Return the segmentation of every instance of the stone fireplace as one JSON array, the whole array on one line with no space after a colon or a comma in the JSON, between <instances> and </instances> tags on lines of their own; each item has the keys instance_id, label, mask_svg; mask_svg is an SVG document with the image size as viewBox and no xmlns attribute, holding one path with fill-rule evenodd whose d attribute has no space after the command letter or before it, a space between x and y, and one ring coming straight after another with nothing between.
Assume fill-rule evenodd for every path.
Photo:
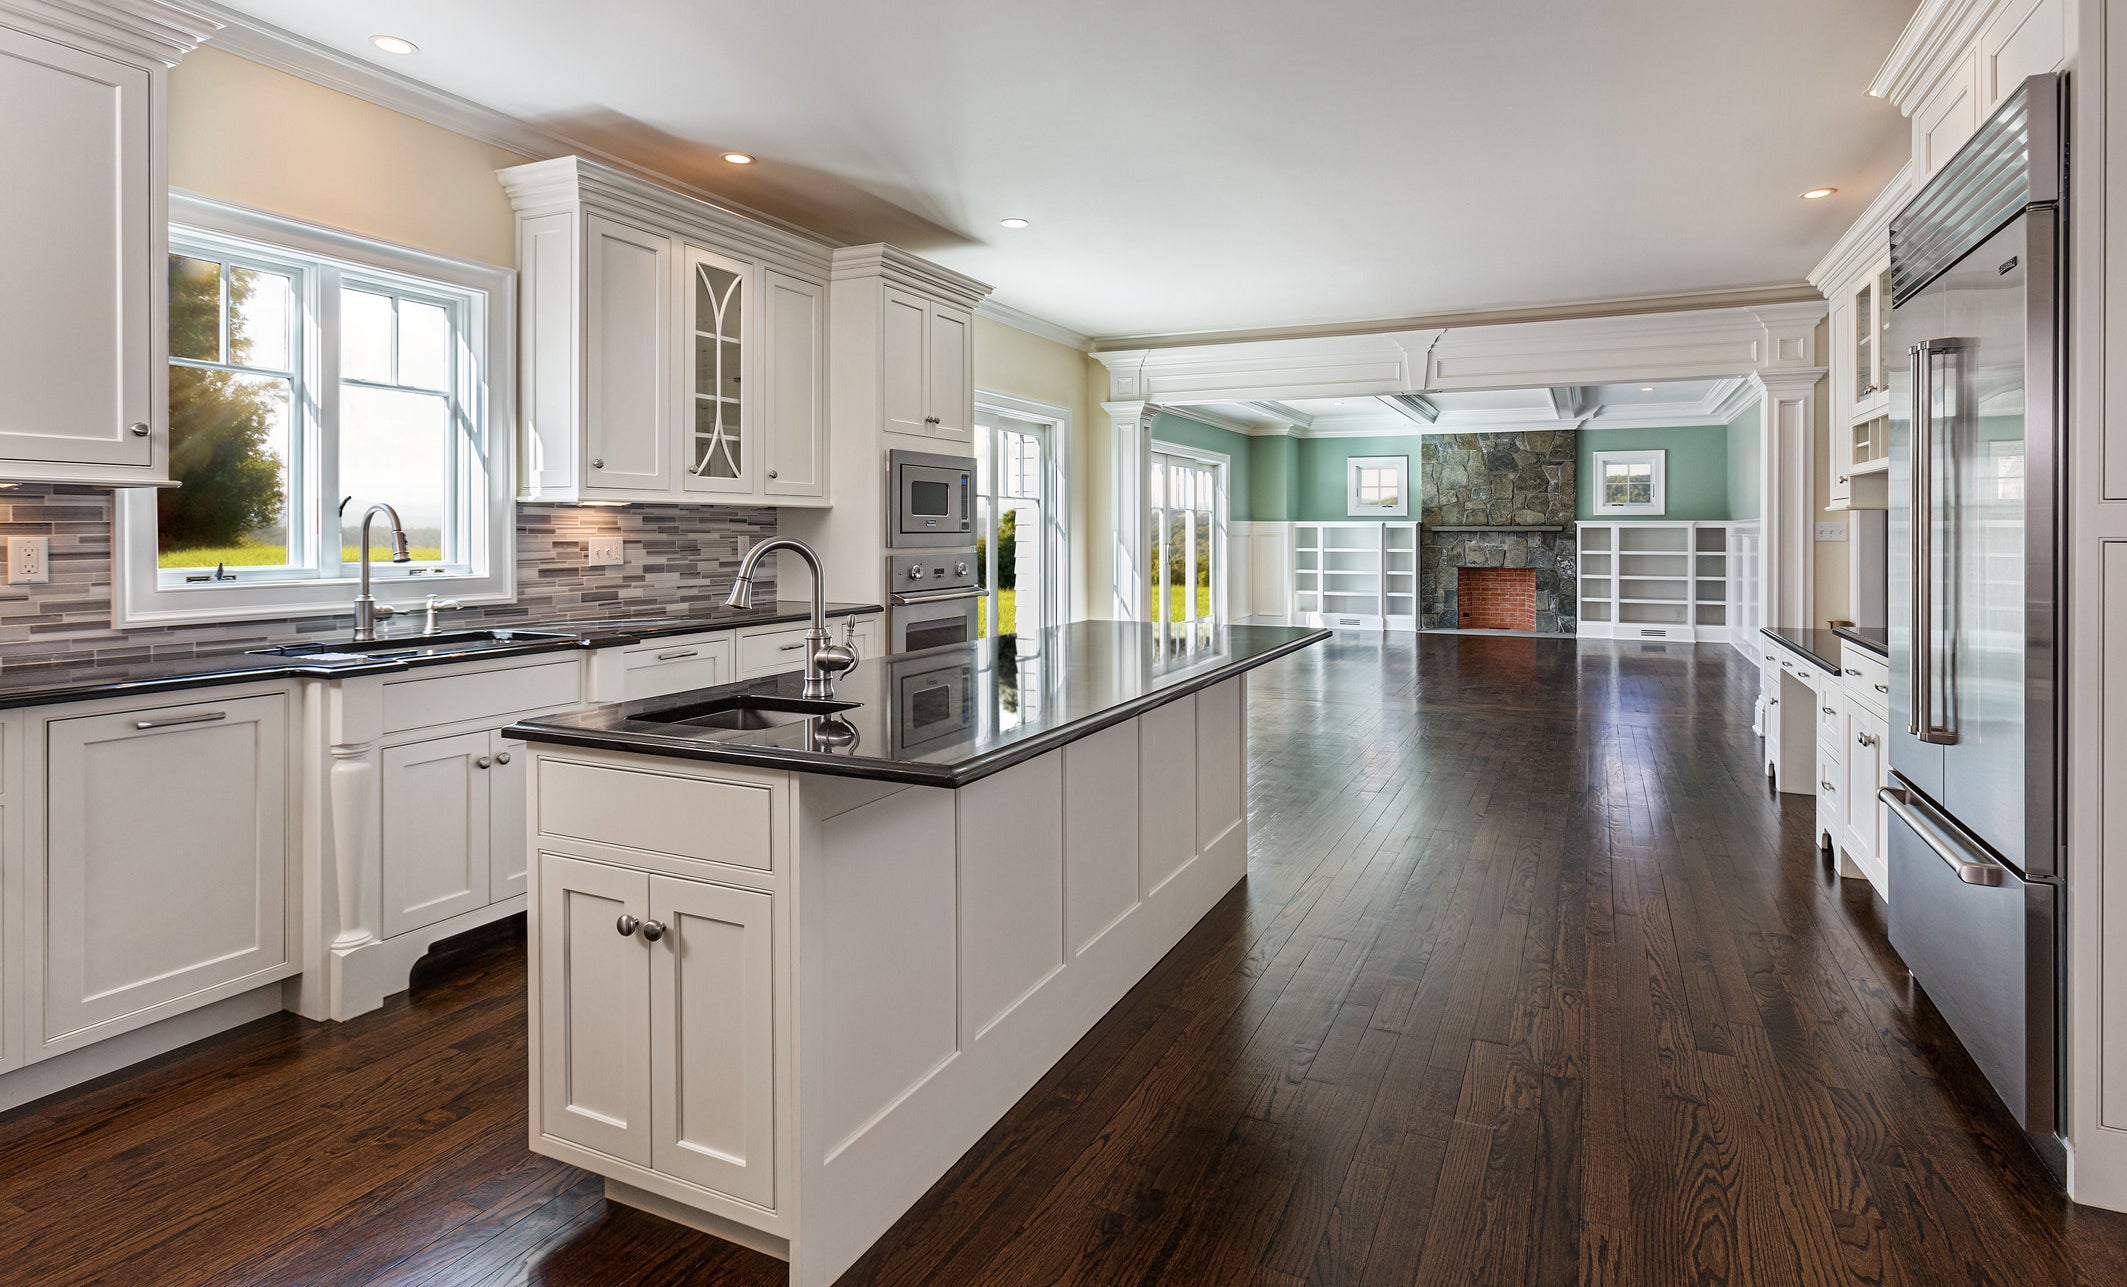
<instances>
[{"instance_id":1,"label":"stone fireplace","mask_svg":"<svg viewBox=\"0 0 2127 1287\"><path fill-rule=\"evenodd\" d=\"M1544 431L1511 433L1427 435L1421 447L1419 484L1423 527L1420 554L1420 628L1433 629L1464 627L1462 569L1522 569L1528 573L1531 623L1503 626L1486 622L1484 627L1571 634L1577 629L1576 566L1576 457L1573 431Z\"/></svg>"},{"instance_id":2,"label":"stone fireplace","mask_svg":"<svg viewBox=\"0 0 2127 1287\"><path fill-rule=\"evenodd\" d=\"M1536 586L1534 569L1525 568L1465 567L1456 569L1460 627L1467 629L1490 629L1528 632L1536 629Z\"/></svg>"}]
</instances>

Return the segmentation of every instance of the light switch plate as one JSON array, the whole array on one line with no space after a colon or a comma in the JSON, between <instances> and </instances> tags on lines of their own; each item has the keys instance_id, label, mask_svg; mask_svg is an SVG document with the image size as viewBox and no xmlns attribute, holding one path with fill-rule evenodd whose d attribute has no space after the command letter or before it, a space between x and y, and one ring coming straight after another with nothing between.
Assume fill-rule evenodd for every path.
<instances>
[{"instance_id":1,"label":"light switch plate","mask_svg":"<svg viewBox=\"0 0 2127 1287\"><path fill-rule=\"evenodd\" d=\"M7 538L8 564L7 580L11 584L36 584L49 582L49 538L44 536L20 536Z\"/></svg>"},{"instance_id":2,"label":"light switch plate","mask_svg":"<svg viewBox=\"0 0 2127 1287\"><path fill-rule=\"evenodd\" d=\"M1847 540L1847 523L1843 520L1832 520L1815 524L1815 541L1820 542L1843 542Z\"/></svg>"},{"instance_id":3,"label":"light switch plate","mask_svg":"<svg viewBox=\"0 0 2127 1287\"><path fill-rule=\"evenodd\" d=\"M610 537L591 537L588 542L588 565L593 566L610 566L619 565L624 562L624 543L622 538L618 536Z\"/></svg>"}]
</instances>

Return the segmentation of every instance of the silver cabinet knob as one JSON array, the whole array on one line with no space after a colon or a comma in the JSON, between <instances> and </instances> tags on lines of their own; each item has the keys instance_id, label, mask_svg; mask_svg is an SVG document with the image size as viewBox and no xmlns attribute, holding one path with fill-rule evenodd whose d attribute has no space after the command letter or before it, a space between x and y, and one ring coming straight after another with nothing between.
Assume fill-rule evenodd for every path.
<instances>
[{"instance_id":1,"label":"silver cabinet knob","mask_svg":"<svg viewBox=\"0 0 2127 1287\"><path fill-rule=\"evenodd\" d=\"M590 463L593 469L602 469L604 464L603 458L593 458Z\"/></svg>"},{"instance_id":2,"label":"silver cabinet knob","mask_svg":"<svg viewBox=\"0 0 2127 1287\"><path fill-rule=\"evenodd\" d=\"M638 918L629 914L623 914L616 919L616 929L621 936L626 937L633 936L641 924Z\"/></svg>"},{"instance_id":3,"label":"silver cabinet knob","mask_svg":"<svg viewBox=\"0 0 2127 1287\"><path fill-rule=\"evenodd\" d=\"M150 425L146 422L135 422L129 425L129 430L134 436L144 438L149 436L151 432Z\"/></svg>"},{"instance_id":4,"label":"silver cabinet knob","mask_svg":"<svg viewBox=\"0 0 2127 1287\"><path fill-rule=\"evenodd\" d=\"M653 919L642 922L641 931L643 939L647 942L655 943L662 939L667 931L667 926L662 922Z\"/></svg>"},{"instance_id":5,"label":"silver cabinet knob","mask_svg":"<svg viewBox=\"0 0 2127 1287\"><path fill-rule=\"evenodd\" d=\"M505 765L511 762L511 753L507 751L499 751L495 757L496 763Z\"/></svg>"},{"instance_id":6,"label":"silver cabinet knob","mask_svg":"<svg viewBox=\"0 0 2127 1287\"><path fill-rule=\"evenodd\" d=\"M1856 741L1859 746L1868 747L1876 745L1878 739L1872 735L1866 733L1862 733L1857 735Z\"/></svg>"},{"instance_id":7,"label":"silver cabinet knob","mask_svg":"<svg viewBox=\"0 0 2127 1287\"><path fill-rule=\"evenodd\" d=\"M778 478L778 471L772 468L766 471L766 477L771 480Z\"/></svg>"},{"instance_id":8,"label":"silver cabinet knob","mask_svg":"<svg viewBox=\"0 0 2127 1287\"><path fill-rule=\"evenodd\" d=\"M490 757L483 755L476 758L474 762L476 768L484 770L489 768L491 765Z\"/></svg>"}]
</instances>

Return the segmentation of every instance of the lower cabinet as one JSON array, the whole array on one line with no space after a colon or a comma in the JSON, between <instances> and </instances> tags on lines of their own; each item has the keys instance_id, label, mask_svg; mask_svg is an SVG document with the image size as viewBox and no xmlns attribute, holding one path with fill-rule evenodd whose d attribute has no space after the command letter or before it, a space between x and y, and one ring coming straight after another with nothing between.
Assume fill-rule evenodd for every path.
<instances>
[{"instance_id":1,"label":"lower cabinet","mask_svg":"<svg viewBox=\"0 0 2127 1287\"><path fill-rule=\"evenodd\" d=\"M1887 719L1864 706L1855 703L1848 707L1848 735L1844 748L1847 771L1847 789L1840 809L1843 834L1840 839L1857 862L1872 873L1883 871L1884 857L1879 840L1882 807L1877 798L1877 790L1884 780L1887 767L1887 740L1889 732Z\"/></svg>"},{"instance_id":2,"label":"lower cabinet","mask_svg":"<svg viewBox=\"0 0 2127 1287\"><path fill-rule=\"evenodd\" d=\"M393 937L525 892L527 847L524 818L523 744L493 732L472 732L390 747L382 751L383 937Z\"/></svg>"},{"instance_id":3,"label":"lower cabinet","mask_svg":"<svg viewBox=\"0 0 2127 1287\"><path fill-rule=\"evenodd\" d=\"M775 1209L771 894L547 853L541 855L537 944L538 998L532 1045L540 1061L539 1132L767 1210Z\"/></svg>"},{"instance_id":4,"label":"lower cabinet","mask_svg":"<svg viewBox=\"0 0 2127 1287\"><path fill-rule=\"evenodd\" d=\"M126 1030L291 973L285 877L289 845L289 714L284 693L49 720L46 726L45 800L41 908L41 1043L48 1053Z\"/></svg>"}]
</instances>

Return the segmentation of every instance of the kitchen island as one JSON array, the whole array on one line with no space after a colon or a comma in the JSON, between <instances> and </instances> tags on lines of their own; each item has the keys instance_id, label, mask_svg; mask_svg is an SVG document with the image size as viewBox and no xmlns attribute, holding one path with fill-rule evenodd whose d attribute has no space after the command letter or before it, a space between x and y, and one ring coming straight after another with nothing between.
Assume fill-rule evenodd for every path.
<instances>
[{"instance_id":1,"label":"kitchen island","mask_svg":"<svg viewBox=\"0 0 2127 1287\"><path fill-rule=\"evenodd\" d=\"M606 1176L609 1197L788 1259L794 1287L834 1281L1247 873L1245 671L1329 637L1328 631L1258 625L1167 632L1125 623L1090 622L968 645L870 660L842 680L832 710L807 705L789 676L513 724L507 734L531 744L531 1147Z\"/></svg>"}]
</instances>

